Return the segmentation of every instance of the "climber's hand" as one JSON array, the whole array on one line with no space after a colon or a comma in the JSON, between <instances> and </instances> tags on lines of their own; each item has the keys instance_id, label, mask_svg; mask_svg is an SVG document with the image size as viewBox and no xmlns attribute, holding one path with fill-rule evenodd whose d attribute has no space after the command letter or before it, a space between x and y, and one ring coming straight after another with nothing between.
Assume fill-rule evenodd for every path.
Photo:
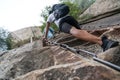
<instances>
[{"instance_id":1,"label":"climber's hand","mask_svg":"<svg viewBox=\"0 0 120 80\"><path fill-rule=\"evenodd\" d=\"M45 39L44 36L42 40L43 45L44 46L42 47L47 46L48 41L46 37Z\"/></svg>"}]
</instances>

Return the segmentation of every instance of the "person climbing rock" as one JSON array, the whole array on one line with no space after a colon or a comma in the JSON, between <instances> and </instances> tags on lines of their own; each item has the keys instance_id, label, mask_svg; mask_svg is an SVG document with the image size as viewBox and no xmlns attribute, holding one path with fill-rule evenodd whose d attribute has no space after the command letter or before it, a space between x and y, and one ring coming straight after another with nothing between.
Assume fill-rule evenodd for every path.
<instances>
[{"instance_id":1,"label":"person climbing rock","mask_svg":"<svg viewBox=\"0 0 120 80\"><path fill-rule=\"evenodd\" d=\"M53 4L51 11L50 10L49 14L46 24L46 31L44 37L44 39L42 40L47 41L48 30L51 24L51 23L55 23L61 32L67 33L70 34L75 37L82 40L90 42L99 44L103 49L103 51L107 50L108 49L119 45L119 42L118 41L114 41L109 39L105 36L101 37L98 37L94 35L89 33L85 30L82 30L80 27L79 22L78 24L77 20L74 19L74 17L69 15L69 11L70 11L68 6L65 4L55 4L54 6Z\"/></svg>"}]
</instances>

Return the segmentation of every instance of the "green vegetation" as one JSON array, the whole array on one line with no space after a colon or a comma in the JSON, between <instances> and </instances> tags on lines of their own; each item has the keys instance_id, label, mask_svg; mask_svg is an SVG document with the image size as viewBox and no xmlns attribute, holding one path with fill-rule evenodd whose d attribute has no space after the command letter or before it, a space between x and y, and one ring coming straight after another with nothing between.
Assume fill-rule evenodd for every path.
<instances>
[{"instance_id":1,"label":"green vegetation","mask_svg":"<svg viewBox=\"0 0 120 80\"><path fill-rule=\"evenodd\" d=\"M6 39L7 49L8 50L12 49L12 43L13 45L11 38L7 37Z\"/></svg>"},{"instance_id":2,"label":"green vegetation","mask_svg":"<svg viewBox=\"0 0 120 80\"><path fill-rule=\"evenodd\" d=\"M9 38L8 37L9 32L6 30L2 28L0 28L0 51L4 51L8 49L10 49L10 43L11 43Z\"/></svg>"},{"instance_id":3,"label":"green vegetation","mask_svg":"<svg viewBox=\"0 0 120 80\"><path fill-rule=\"evenodd\" d=\"M70 13L68 13L76 19L78 19L79 13L81 12L78 7L78 6L73 3L69 2L62 2L68 5L70 9Z\"/></svg>"}]
</instances>

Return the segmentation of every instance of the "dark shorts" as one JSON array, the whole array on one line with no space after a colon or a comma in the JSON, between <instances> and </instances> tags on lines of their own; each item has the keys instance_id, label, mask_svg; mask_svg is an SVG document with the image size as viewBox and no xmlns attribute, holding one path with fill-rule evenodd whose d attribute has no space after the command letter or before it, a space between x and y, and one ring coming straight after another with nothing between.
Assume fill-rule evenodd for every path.
<instances>
[{"instance_id":1,"label":"dark shorts","mask_svg":"<svg viewBox=\"0 0 120 80\"><path fill-rule=\"evenodd\" d=\"M62 23L62 25L60 29L61 32L70 33L70 29L72 28L72 25L69 24L65 22L66 23Z\"/></svg>"},{"instance_id":2,"label":"dark shorts","mask_svg":"<svg viewBox=\"0 0 120 80\"><path fill-rule=\"evenodd\" d=\"M79 24L72 16L68 16L64 18L60 21L60 31L67 33L70 33L70 29L73 27L78 28L76 29L81 29Z\"/></svg>"}]
</instances>

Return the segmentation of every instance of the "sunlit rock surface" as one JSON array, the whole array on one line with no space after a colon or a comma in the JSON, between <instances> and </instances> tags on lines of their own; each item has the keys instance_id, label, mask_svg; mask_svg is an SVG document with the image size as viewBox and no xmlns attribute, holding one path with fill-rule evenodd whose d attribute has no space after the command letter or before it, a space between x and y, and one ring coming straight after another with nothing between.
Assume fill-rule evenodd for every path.
<instances>
[{"instance_id":1,"label":"sunlit rock surface","mask_svg":"<svg viewBox=\"0 0 120 80\"><path fill-rule=\"evenodd\" d=\"M120 7L120 1L118 0L96 0L95 3L92 4L83 14L79 16L79 18L86 17L84 16L88 17L86 19L88 19L96 16L103 15L104 17L105 13L107 13L107 17L110 13L116 13L114 12L119 13ZM85 21L85 18L83 18L84 19ZM97 18L99 18L98 16Z\"/></svg>"}]
</instances>

